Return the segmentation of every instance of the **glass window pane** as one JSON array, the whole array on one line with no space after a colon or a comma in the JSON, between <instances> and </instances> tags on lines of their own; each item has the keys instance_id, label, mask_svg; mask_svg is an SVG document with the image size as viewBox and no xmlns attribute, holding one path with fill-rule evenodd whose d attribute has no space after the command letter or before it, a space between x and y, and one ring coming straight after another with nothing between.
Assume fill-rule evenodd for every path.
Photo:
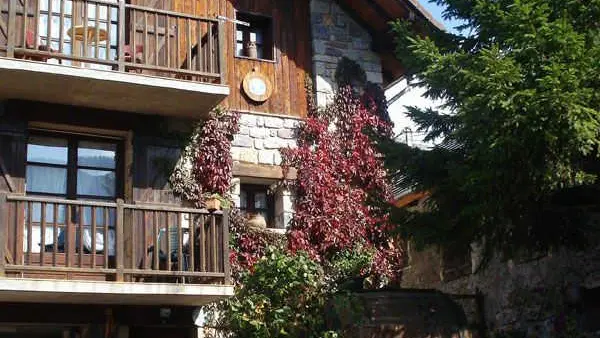
<instances>
[{"instance_id":1,"label":"glass window pane","mask_svg":"<svg viewBox=\"0 0 600 338\"><path fill-rule=\"evenodd\" d=\"M56 13L60 13L61 0L52 0L52 12Z\"/></svg>"},{"instance_id":2,"label":"glass window pane","mask_svg":"<svg viewBox=\"0 0 600 338\"><path fill-rule=\"evenodd\" d=\"M48 16L47 14L40 14L39 21L39 35L40 37L45 36L47 36L47 32Z\"/></svg>"},{"instance_id":3,"label":"glass window pane","mask_svg":"<svg viewBox=\"0 0 600 338\"><path fill-rule=\"evenodd\" d=\"M78 169L77 172L77 194L80 195L98 196L105 197L115 197L116 187L116 177L113 171Z\"/></svg>"},{"instance_id":4,"label":"glass window pane","mask_svg":"<svg viewBox=\"0 0 600 338\"><path fill-rule=\"evenodd\" d=\"M67 0L66 2L65 0L65 13L72 13L72 2L71 0Z\"/></svg>"},{"instance_id":5,"label":"glass window pane","mask_svg":"<svg viewBox=\"0 0 600 338\"><path fill-rule=\"evenodd\" d=\"M64 24L63 37L65 42L67 42L71 41L71 37L69 36L68 32L72 25L72 21L71 18L65 18L64 20Z\"/></svg>"},{"instance_id":6,"label":"glass window pane","mask_svg":"<svg viewBox=\"0 0 600 338\"><path fill-rule=\"evenodd\" d=\"M245 209L247 208L247 195L246 191L242 190L241 192L240 190L240 208Z\"/></svg>"},{"instance_id":7,"label":"glass window pane","mask_svg":"<svg viewBox=\"0 0 600 338\"><path fill-rule=\"evenodd\" d=\"M47 203L46 206L45 219L48 227L52 227L54 220L54 204ZM32 203L32 221L36 223L41 222L41 209L42 211L41 203ZM57 224L64 224L66 217L66 205L57 205ZM26 206L26 212L25 216L28 217L28 211Z\"/></svg>"},{"instance_id":8,"label":"glass window pane","mask_svg":"<svg viewBox=\"0 0 600 338\"><path fill-rule=\"evenodd\" d=\"M43 167L43 166L28 165L26 169L26 191L29 192L43 193L66 194L67 182L67 172L66 168Z\"/></svg>"},{"instance_id":9,"label":"glass window pane","mask_svg":"<svg viewBox=\"0 0 600 338\"><path fill-rule=\"evenodd\" d=\"M236 40L239 41L243 41L243 31L241 30L237 30L236 33Z\"/></svg>"},{"instance_id":10,"label":"glass window pane","mask_svg":"<svg viewBox=\"0 0 600 338\"><path fill-rule=\"evenodd\" d=\"M78 149L78 165L112 169L116 167L116 144L94 142L84 141L80 141Z\"/></svg>"},{"instance_id":11,"label":"glass window pane","mask_svg":"<svg viewBox=\"0 0 600 338\"><path fill-rule=\"evenodd\" d=\"M111 208L108 211L108 219L106 219L105 214L105 208L98 207L95 211L95 222L97 227L103 227L107 225L114 228L116 217L116 210ZM83 206L85 207L78 208L76 214L77 219L79 219L79 213L83 208L83 224L87 226L92 226L92 207Z\"/></svg>"},{"instance_id":12,"label":"glass window pane","mask_svg":"<svg viewBox=\"0 0 600 338\"><path fill-rule=\"evenodd\" d=\"M267 207L267 194L264 192L259 192L255 194L255 209L266 209Z\"/></svg>"},{"instance_id":13,"label":"glass window pane","mask_svg":"<svg viewBox=\"0 0 600 338\"><path fill-rule=\"evenodd\" d=\"M65 165L67 164L68 156L67 140L63 139L50 138L46 137L36 137L30 137L27 148L27 161L54 164Z\"/></svg>"},{"instance_id":14,"label":"glass window pane","mask_svg":"<svg viewBox=\"0 0 600 338\"><path fill-rule=\"evenodd\" d=\"M236 56L244 56L244 48L242 43L237 43L236 46Z\"/></svg>"},{"instance_id":15,"label":"glass window pane","mask_svg":"<svg viewBox=\"0 0 600 338\"><path fill-rule=\"evenodd\" d=\"M48 10L48 6L49 2L48 0L39 0L39 7L41 11L46 11Z\"/></svg>"},{"instance_id":16,"label":"glass window pane","mask_svg":"<svg viewBox=\"0 0 600 338\"><path fill-rule=\"evenodd\" d=\"M263 42L263 35L262 31L255 31L250 33L250 40L255 42L258 44L262 44Z\"/></svg>"},{"instance_id":17,"label":"glass window pane","mask_svg":"<svg viewBox=\"0 0 600 338\"><path fill-rule=\"evenodd\" d=\"M51 27L51 38L55 39L59 39L60 33L60 17L55 15L52 16Z\"/></svg>"}]
</instances>

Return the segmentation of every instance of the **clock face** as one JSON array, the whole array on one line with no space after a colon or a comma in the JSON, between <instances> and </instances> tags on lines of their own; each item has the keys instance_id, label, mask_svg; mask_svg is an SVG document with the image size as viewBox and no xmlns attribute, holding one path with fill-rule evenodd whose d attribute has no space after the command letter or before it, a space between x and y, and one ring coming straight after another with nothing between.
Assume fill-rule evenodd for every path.
<instances>
[{"instance_id":1,"label":"clock face","mask_svg":"<svg viewBox=\"0 0 600 338\"><path fill-rule=\"evenodd\" d=\"M267 86L265 82L260 78L254 77L249 80L249 88L250 92L254 95L261 96L265 95L267 91Z\"/></svg>"}]
</instances>

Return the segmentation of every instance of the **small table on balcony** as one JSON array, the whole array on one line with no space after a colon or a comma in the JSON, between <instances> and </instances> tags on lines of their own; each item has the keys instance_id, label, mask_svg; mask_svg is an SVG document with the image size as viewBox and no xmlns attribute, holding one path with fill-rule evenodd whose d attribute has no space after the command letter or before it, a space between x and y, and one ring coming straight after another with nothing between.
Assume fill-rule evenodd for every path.
<instances>
[{"instance_id":1,"label":"small table on balcony","mask_svg":"<svg viewBox=\"0 0 600 338\"><path fill-rule=\"evenodd\" d=\"M67 32L68 36L72 38L75 41L87 41L87 47L90 48L89 55L93 55L91 48L94 47L99 48L95 43L105 42L109 38L106 30L97 26L91 25L78 25L70 28ZM88 51L84 50L84 57L88 57ZM108 45L107 48L111 48Z\"/></svg>"},{"instance_id":2,"label":"small table on balcony","mask_svg":"<svg viewBox=\"0 0 600 338\"><path fill-rule=\"evenodd\" d=\"M77 41L84 41L86 36L88 43L95 44L97 36L98 42L102 42L106 41L108 37L105 29L95 26L76 25L70 28L67 33L71 38Z\"/></svg>"}]
</instances>

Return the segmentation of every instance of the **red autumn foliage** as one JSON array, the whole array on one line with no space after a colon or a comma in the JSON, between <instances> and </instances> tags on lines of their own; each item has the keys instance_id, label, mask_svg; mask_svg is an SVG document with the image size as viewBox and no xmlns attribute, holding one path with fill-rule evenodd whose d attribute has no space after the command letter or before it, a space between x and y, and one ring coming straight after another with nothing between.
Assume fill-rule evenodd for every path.
<instances>
[{"instance_id":1,"label":"red autumn foliage","mask_svg":"<svg viewBox=\"0 0 600 338\"><path fill-rule=\"evenodd\" d=\"M371 99L366 106L353 93L350 88L344 88L334 97L334 102L323 110L311 107L308 118L298 129L298 148L282 150L284 172L291 167L297 168L297 179L291 182L296 193L295 212L288 237L288 248L292 251L303 250L319 261L330 260L337 252L356 249L358 243L363 248L376 251L371 269L374 274L393 278L399 275L402 262L402 252L397 241L388 234L392 228L388 220L388 206L392 196L381 154L376 150L376 137L390 137L392 125L381 116L378 106Z\"/></svg>"},{"instance_id":2,"label":"red autumn foliage","mask_svg":"<svg viewBox=\"0 0 600 338\"><path fill-rule=\"evenodd\" d=\"M239 130L239 113L232 112L228 113L217 110L212 112L210 118L202 126L197 136L197 141L194 174L199 191L198 192L199 196L208 193L215 193L225 196L229 191L232 174L232 160L230 154L231 148L231 144L233 137Z\"/></svg>"}]
</instances>

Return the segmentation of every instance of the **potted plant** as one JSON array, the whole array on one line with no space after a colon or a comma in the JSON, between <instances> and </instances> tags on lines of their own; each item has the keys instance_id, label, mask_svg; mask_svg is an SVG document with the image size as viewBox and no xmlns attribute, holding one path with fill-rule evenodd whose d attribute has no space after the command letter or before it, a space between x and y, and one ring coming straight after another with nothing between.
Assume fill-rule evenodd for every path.
<instances>
[{"instance_id":1,"label":"potted plant","mask_svg":"<svg viewBox=\"0 0 600 338\"><path fill-rule=\"evenodd\" d=\"M210 211L220 210L224 208L228 208L229 206L229 202L224 197L219 194L215 193L211 194L207 194L205 197L205 201L204 201L206 209Z\"/></svg>"}]
</instances>

